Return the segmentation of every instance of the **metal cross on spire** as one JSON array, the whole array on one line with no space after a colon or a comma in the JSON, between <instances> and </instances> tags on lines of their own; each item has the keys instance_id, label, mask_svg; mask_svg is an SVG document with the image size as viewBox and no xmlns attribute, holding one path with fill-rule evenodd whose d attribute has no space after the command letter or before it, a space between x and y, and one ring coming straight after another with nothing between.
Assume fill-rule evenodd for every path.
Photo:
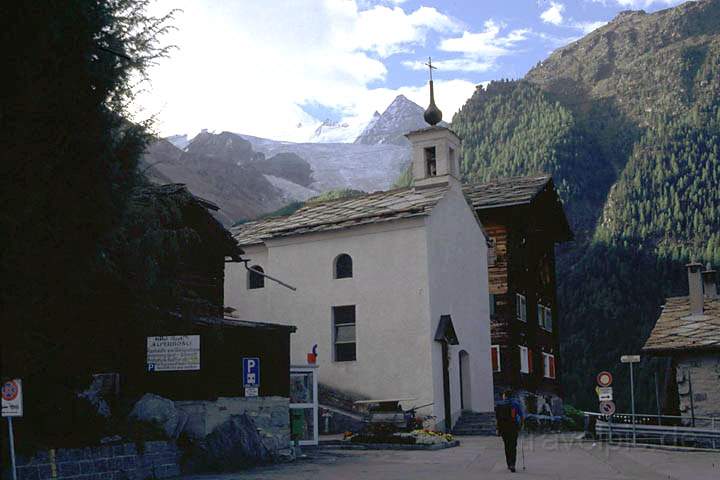
<instances>
[{"instance_id":1,"label":"metal cross on spire","mask_svg":"<svg viewBox=\"0 0 720 480\"><path fill-rule=\"evenodd\" d=\"M428 62L423 65L425 65L429 67L430 82L431 80L432 82L432 71L433 69L437 69L438 68L432 65L431 57L428 57Z\"/></svg>"}]
</instances>

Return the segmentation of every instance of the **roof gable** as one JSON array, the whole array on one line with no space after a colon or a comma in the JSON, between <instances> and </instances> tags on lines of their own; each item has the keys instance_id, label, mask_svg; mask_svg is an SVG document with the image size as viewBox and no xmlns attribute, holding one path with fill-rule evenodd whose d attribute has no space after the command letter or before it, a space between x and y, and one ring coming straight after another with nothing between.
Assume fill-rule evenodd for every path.
<instances>
[{"instance_id":1,"label":"roof gable","mask_svg":"<svg viewBox=\"0 0 720 480\"><path fill-rule=\"evenodd\" d=\"M533 177L510 177L495 179L484 183L464 185L463 190L474 208L478 210L530 204L552 181L549 175Z\"/></svg>"},{"instance_id":2,"label":"roof gable","mask_svg":"<svg viewBox=\"0 0 720 480\"><path fill-rule=\"evenodd\" d=\"M643 348L645 352L654 353L702 349L720 350L720 299L704 299L704 310L703 315L690 315L689 297L668 298L657 322Z\"/></svg>"}]
</instances>

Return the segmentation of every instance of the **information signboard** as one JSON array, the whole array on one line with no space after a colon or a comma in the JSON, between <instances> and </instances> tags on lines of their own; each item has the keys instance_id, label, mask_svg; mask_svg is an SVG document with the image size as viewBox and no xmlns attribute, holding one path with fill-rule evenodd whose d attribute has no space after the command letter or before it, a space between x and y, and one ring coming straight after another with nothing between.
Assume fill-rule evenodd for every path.
<instances>
[{"instance_id":1,"label":"information signboard","mask_svg":"<svg viewBox=\"0 0 720 480\"><path fill-rule=\"evenodd\" d=\"M187 371L200 370L200 335L187 335L185 336L163 336L147 337L147 368L150 372L173 371Z\"/></svg>"}]
</instances>

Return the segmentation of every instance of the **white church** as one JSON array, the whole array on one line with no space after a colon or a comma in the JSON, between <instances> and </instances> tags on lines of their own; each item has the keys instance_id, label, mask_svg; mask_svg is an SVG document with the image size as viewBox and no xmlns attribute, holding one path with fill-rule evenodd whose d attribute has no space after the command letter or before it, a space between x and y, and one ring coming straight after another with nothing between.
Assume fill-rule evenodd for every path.
<instances>
[{"instance_id":1,"label":"white church","mask_svg":"<svg viewBox=\"0 0 720 480\"><path fill-rule=\"evenodd\" d=\"M413 187L373 193L361 197L309 204L288 216L247 223L232 230L252 266L297 288L293 291L248 271L242 264L226 263L225 302L243 320L295 325L298 331L292 337L292 363L306 363L306 355L317 345L320 382L334 389L368 399L413 398L402 406L433 404L419 412L436 416L438 428L451 428L464 410L489 413L494 410L489 310L488 275L489 240L461 188L458 155L460 140L450 129L438 126L442 115L433 102L431 81L431 103L424 115L431 127L406 134L412 145Z\"/></svg>"}]
</instances>

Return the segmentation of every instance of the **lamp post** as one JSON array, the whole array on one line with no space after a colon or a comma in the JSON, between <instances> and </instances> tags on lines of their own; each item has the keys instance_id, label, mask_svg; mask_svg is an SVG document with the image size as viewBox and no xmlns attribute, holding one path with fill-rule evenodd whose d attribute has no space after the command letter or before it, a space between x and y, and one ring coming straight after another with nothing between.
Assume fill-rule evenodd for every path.
<instances>
[{"instance_id":1,"label":"lamp post","mask_svg":"<svg viewBox=\"0 0 720 480\"><path fill-rule=\"evenodd\" d=\"M631 407L632 423L633 443L636 444L636 425L635 408L634 387L634 383L633 364L640 362L640 355L622 355L621 358L621 363L630 363L630 373L631 395Z\"/></svg>"}]
</instances>

